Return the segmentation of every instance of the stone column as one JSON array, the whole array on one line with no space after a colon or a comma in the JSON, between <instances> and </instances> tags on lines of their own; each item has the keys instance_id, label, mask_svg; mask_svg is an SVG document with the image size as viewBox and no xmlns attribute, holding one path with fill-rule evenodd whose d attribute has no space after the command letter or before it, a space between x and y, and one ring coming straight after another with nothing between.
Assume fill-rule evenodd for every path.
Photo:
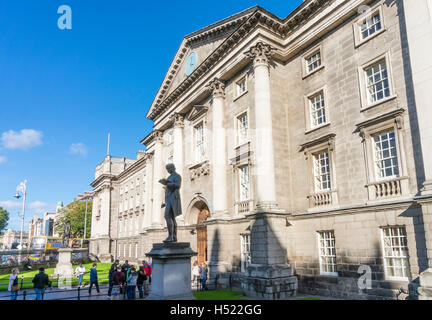
<instances>
[{"instance_id":1,"label":"stone column","mask_svg":"<svg viewBox=\"0 0 432 320\"><path fill-rule=\"evenodd\" d=\"M145 166L146 173L146 177L145 186L146 190L144 190L146 196L144 200L145 202L145 207L143 227L145 228L149 228L152 224L152 211L153 201L152 203L153 195L153 185L152 185L154 181L153 176L153 154L147 152L146 157L146 168Z\"/></svg>"},{"instance_id":2,"label":"stone column","mask_svg":"<svg viewBox=\"0 0 432 320\"><path fill-rule=\"evenodd\" d=\"M246 216L250 219L250 238L251 264L247 269L242 280L242 287L245 294L265 299L283 299L297 294L297 278L293 275L293 270L287 263L286 240L286 213L282 210L277 209L275 183L274 158L274 152L272 130L272 116L270 92L270 58L272 49L269 45L259 42L245 54L253 60L255 80L255 104L254 108L256 125L255 137L256 163L256 178L257 190L256 194L257 206L255 212Z\"/></svg>"},{"instance_id":3,"label":"stone column","mask_svg":"<svg viewBox=\"0 0 432 320\"><path fill-rule=\"evenodd\" d=\"M432 124L430 120L432 117L432 109L430 103L430 90L432 87L432 74L430 71L432 67L432 60L428 57L432 49L432 0L419 0L417 1L403 1L403 7L405 12L406 28L409 51L416 110L417 114L420 141L418 142L421 146L425 178L421 191L423 195L432 195L432 161L429 160L432 158Z\"/></svg>"},{"instance_id":4,"label":"stone column","mask_svg":"<svg viewBox=\"0 0 432 320\"><path fill-rule=\"evenodd\" d=\"M225 95L225 86L223 82L216 78L210 82L209 87L212 92L213 97L212 114L212 158L213 208L214 213L212 218L222 217L227 215L227 163L226 140L226 135L224 123Z\"/></svg>"},{"instance_id":5,"label":"stone column","mask_svg":"<svg viewBox=\"0 0 432 320\"><path fill-rule=\"evenodd\" d=\"M174 142L173 149L173 162L176 168L176 172L181 176L182 180L182 186L180 189L180 196L183 204L184 202L184 189L183 185L185 177L184 176L184 150L183 146L184 134L184 117L176 112L173 116L173 124L174 128L173 133ZM183 225L184 223L184 214L176 218L178 224Z\"/></svg>"},{"instance_id":6,"label":"stone column","mask_svg":"<svg viewBox=\"0 0 432 320\"><path fill-rule=\"evenodd\" d=\"M251 48L245 55L253 60L254 74L254 95L255 108L254 106L256 128L255 130L256 168L255 172L257 181L256 185L257 187L256 193L257 207L258 211L269 211L273 208L277 207L276 201L275 184L274 157L274 152L272 128L272 117L270 87L270 68L271 47L267 44L259 42Z\"/></svg>"},{"instance_id":7,"label":"stone column","mask_svg":"<svg viewBox=\"0 0 432 320\"><path fill-rule=\"evenodd\" d=\"M158 181L161 179L166 177L166 173L164 167L163 154L163 140L161 131L156 131L155 136L153 170L153 197L152 220L152 227L163 227L162 222L162 210L161 205L164 201L163 194L163 187Z\"/></svg>"}]
</instances>

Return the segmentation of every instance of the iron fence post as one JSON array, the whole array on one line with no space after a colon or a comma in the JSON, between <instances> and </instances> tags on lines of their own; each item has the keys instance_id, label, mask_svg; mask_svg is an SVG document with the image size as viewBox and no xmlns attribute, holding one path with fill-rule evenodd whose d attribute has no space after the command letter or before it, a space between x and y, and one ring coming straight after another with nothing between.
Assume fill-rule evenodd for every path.
<instances>
[{"instance_id":1,"label":"iron fence post","mask_svg":"<svg viewBox=\"0 0 432 320\"><path fill-rule=\"evenodd\" d=\"M24 290L23 295L23 300L26 300L26 290Z\"/></svg>"},{"instance_id":2,"label":"iron fence post","mask_svg":"<svg viewBox=\"0 0 432 320\"><path fill-rule=\"evenodd\" d=\"M78 295L77 299L80 300L80 286L78 286Z\"/></svg>"}]
</instances>

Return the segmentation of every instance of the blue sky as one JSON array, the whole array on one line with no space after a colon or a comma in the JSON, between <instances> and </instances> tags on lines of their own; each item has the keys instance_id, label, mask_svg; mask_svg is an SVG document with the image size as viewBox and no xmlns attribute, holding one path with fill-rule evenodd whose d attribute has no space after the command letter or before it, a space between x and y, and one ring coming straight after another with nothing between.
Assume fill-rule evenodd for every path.
<instances>
[{"instance_id":1,"label":"blue sky","mask_svg":"<svg viewBox=\"0 0 432 320\"><path fill-rule=\"evenodd\" d=\"M19 230L20 226L18 215L21 203L12 197L18 184L27 178L27 194L26 227L33 214L54 210L57 201L71 202L76 195L89 189L94 176L94 167L102 161L106 153L107 133L111 133L111 154L135 158L137 151L145 147L138 143L152 129L152 123L144 117L179 45L185 35L257 4L283 18L299 5L303 0L287 1L218 1L217 5L211 2L194 0L177 2L125 0L121 1L43 0L0 0L0 205L10 212L10 228ZM60 15L56 12L60 5L69 5L72 10L72 30L60 30L56 24Z\"/></svg>"}]
</instances>

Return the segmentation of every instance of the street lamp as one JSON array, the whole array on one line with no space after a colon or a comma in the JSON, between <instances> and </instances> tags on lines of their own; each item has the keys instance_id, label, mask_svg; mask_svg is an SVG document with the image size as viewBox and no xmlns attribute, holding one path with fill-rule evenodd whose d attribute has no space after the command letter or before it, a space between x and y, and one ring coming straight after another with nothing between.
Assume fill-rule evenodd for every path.
<instances>
[{"instance_id":1,"label":"street lamp","mask_svg":"<svg viewBox=\"0 0 432 320\"><path fill-rule=\"evenodd\" d=\"M84 192L84 195L78 195L78 200L83 201L84 199L86 204L85 211L85 218L84 229L84 233L83 237L85 240L86 236L86 232L87 218L87 201L91 199L93 199L93 192Z\"/></svg>"},{"instance_id":2,"label":"street lamp","mask_svg":"<svg viewBox=\"0 0 432 320\"><path fill-rule=\"evenodd\" d=\"M21 214L22 221L20 239L20 244L21 250L23 247L23 233L24 227L25 211L26 191L26 185L27 181L26 179L18 185L16 189L16 193L14 196L15 198L20 199L21 197L23 198L22 209L22 216Z\"/></svg>"}]
</instances>

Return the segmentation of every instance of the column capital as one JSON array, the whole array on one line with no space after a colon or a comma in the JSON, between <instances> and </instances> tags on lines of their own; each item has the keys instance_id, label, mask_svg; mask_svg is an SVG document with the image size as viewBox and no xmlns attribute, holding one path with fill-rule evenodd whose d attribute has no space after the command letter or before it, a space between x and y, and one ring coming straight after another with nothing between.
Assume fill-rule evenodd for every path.
<instances>
[{"instance_id":1,"label":"column capital","mask_svg":"<svg viewBox=\"0 0 432 320\"><path fill-rule=\"evenodd\" d=\"M175 113L170 117L173 122L174 129L175 128L183 128L184 126L184 116L178 113Z\"/></svg>"},{"instance_id":2,"label":"column capital","mask_svg":"<svg viewBox=\"0 0 432 320\"><path fill-rule=\"evenodd\" d=\"M163 132L160 130L155 130L154 133L154 139L155 143L163 143Z\"/></svg>"},{"instance_id":3,"label":"column capital","mask_svg":"<svg viewBox=\"0 0 432 320\"><path fill-rule=\"evenodd\" d=\"M248 58L252 60L254 64L254 67L261 65L269 66L269 64L271 60L272 52L274 48L267 44L263 42L258 42L258 43L250 48L245 54Z\"/></svg>"},{"instance_id":4,"label":"column capital","mask_svg":"<svg viewBox=\"0 0 432 320\"><path fill-rule=\"evenodd\" d=\"M225 96L225 83L219 79L217 78L212 79L207 86L212 92L214 98L220 97L224 98Z\"/></svg>"}]
</instances>

